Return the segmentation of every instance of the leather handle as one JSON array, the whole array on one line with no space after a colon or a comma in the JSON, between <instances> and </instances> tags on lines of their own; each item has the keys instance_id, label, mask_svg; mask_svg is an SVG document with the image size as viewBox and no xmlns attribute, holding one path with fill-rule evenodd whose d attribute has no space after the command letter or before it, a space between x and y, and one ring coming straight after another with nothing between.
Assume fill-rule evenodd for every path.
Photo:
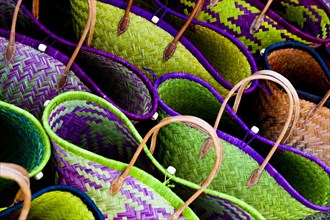
<instances>
[{"instance_id":1,"label":"leather handle","mask_svg":"<svg viewBox=\"0 0 330 220\"><path fill-rule=\"evenodd\" d=\"M256 16L251 25L250 30L250 34L254 34L260 27L262 22L263 22L264 18L265 15L270 6L273 1L274 0L268 0L267 3L263 9L259 16Z\"/></svg>"},{"instance_id":2,"label":"leather handle","mask_svg":"<svg viewBox=\"0 0 330 220\"><path fill-rule=\"evenodd\" d=\"M88 18L81 37L76 48L75 49L68 63L65 68L61 77L59 80L57 88L59 90L61 89L66 85L67 81L67 75L72 65L80 50L82 45L85 40L90 29L91 27L94 31L94 28L93 23L95 26L96 14L96 0L88 0ZM88 41L89 44L92 39L90 34Z\"/></svg>"},{"instance_id":3,"label":"leather handle","mask_svg":"<svg viewBox=\"0 0 330 220\"><path fill-rule=\"evenodd\" d=\"M27 171L22 167L18 165L9 163L0 162L0 177L16 181L20 187L20 189L16 195L14 202L14 204L21 201L22 201L23 197L24 199L23 205L21 213L19 217L19 220L25 220L27 217L30 209L31 203L31 193L30 188L29 175Z\"/></svg>"},{"instance_id":4,"label":"leather handle","mask_svg":"<svg viewBox=\"0 0 330 220\"><path fill-rule=\"evenodd\" d=\"M60 89L64 87L67 81L67 75L75 59L79 52L82 45L85 40L88 33L90 29L94 29L95 22L96 18L96 0L88 0L89 9L88 14L88 19L85 26L83 33L75 50L64 70L62 75L58 83L58 89ZM5 59L6 63L10 62L14 55L15 49L15 40L16 26L18 15L19 10L22 3L22 0L18 0L14 11L11 28L10 33L9 44L8 48L6 52ZM89 44L92 38L92 32L91 32L88 40Z\"/></svg>"},{"instance_id":5,"label":"leather handle","mask_svg":"<svg viewBox=\"0 0 330 220\"><path fill-rule=\"evenodd\" d=\"M33 0L32 3L32 15L37 19L39 19L39 10L40 6L39 4L39 0Z\"/></svg>"},{"instance_id":6,"label":"leather handle","mask_svg":"<svg viewBox=\"0 0 330 220\"><path fill-rule=\"evenodd\" d=\"M222 144L220 140L217 136L216 132L208 123L201 119L193 116L173 116L171 117L167 117L162 120L148 132L144 138L136 151L127 167L123 173L115 178L111 184L110 189L110 194L112 195L118 192L121 188L125 180L138 157L151 135L153 135L151 142L151 148L154 148L156 144L156 138L158 133L161 128L171 123L176 122L182 122L186 123L193 124L204 129L213 141L215 150L215 162L210 174L207 178L202 184L200 188L175 212L170 219L178 219L180 215L184 210L187 207L208 187L212 180L216 175L219 170L222 163L223 155L223 149Z\"/></svg>"},{"instance_id":7,"label":"leather handle","mask_svg":"<svg viewBox=\"0 0 330 220\"><path fill-rule=\"evenodd\" d=\"M198 0L192 12L187 20L183 26L179 31L172 41L168 44L163 53L163 61L167 61L168 60L172 57L175 52L177 45L177 44L184 33L189 26L192 20L199 14L202 9L205 0ZM130 20L129 15L134 0L129 0L128 4L126 8L125 13L123 17L120 21L118 27L117 33L120 35L124 33L128 28Z\"/></svg>"},{"instance_id":8,"label":"leather handle","mask_svg":"<svg viewBox=\"0 0 330 220\"><path fill-rule=\"evenodd\" d=\"M250 177L247 183L247 187L250 187L256 184L259 180L261 178L262 172L269 161L275 152L277 148L284 138L289 128L291 121L292 117L294 117L292 124L292 128L298 120L300 112L300 107L298 94L290 82L285 77L274 71L268 70L262 70L257 72L251 76L244 79L234 86L223 101L214 125L214 129L217 129L222 115L229 100L234 93L239 89L240 89L236 97L234 106L234 110L236 113L238 106L239 102L241 98L243 91L250 81L254 80L261 79L272 81L281 85L288 95L290 103L288 109L288 115L283 128L279 136L274 145L265 159L258 169L255 170Z\"/></svg>"},{"instance_id":9,"label":"leather handle","mask_svg":"<svg viewBox=\"0 0 330 220\"><path fill-rule=\"evenodd\" d=\"M320 102L311 109L309 111L306 116L305 121L305 123L307 123L312 119L314 114L317 110L318 109L322 107L329 98L330 96L330 90L328 90L328 91L325 96L324 96Z\"/></svg>"}]
</instances>

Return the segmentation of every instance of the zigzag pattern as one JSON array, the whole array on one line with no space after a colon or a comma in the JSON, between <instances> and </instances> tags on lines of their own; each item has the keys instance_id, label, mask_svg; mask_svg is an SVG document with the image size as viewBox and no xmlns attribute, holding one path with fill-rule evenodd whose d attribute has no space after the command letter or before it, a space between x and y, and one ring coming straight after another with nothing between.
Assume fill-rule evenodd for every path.
<instances>
[{"instance_id":1,"label":"zigzag pattern","mask_svg":"<svg viewBox=\"0 0 330 220\"><path fill-rule=\"evenodd\" d=\"M121 219L125 218L130 219L165 219L169 217L174 213L174 209L169 202L154 190L137 179L131 176L128 176L122 189L116 195L110 196L109 193L109 185L114 178L121 173L116 170L93 162L92 162L66 150L64 156L63 151L59 146L55 145L53 153L55 161L55 166L57 171L58 181L59 184L70 185L77 187L88 194L92 198L104 215L105 219Z\"/></svg>"},{"instance_id":2,"label":"zigzag pattern","mask_svg":"<svg viewBox=\"0 0 330 220\"><path fill-rule=\"evenodd\" d=\"M134 137L132 133L123 122L114 114L105 108L96 104L89 102L77 100L72 101L68 101L63 104L55 107L49 119L52 130L59 136L69 142L103 156L125 162L129 162L129 158L131 158L138 145L138 141Z\"/></svg>"},{"instance_id":3,"label":"zigzag pattern","mask_svg":"<svg viewBox=\"0 0 330 220\"><path fill-rule=\"evenodd\" d=\"M250 50L253 55L258 56L260 50L276 42L281 42L289 40L296 41L306 44L312 44L313 42L308 41L298 36L291 30L285 28L271 18L266 16L262 26L267 26L267 29L259 29L259 31L252 36L249 32L250 26L253 20L261 11L254 6L254 0L219 1L218 4L211 9L208 6L210 1L206 0L203 9L197 19L203 21L210 23L232 34L242 42ZM329 38L330 28L330 22L329 17L321 7L319 4L312 0L301 2L299 3L301 10L305 11L303 15L306 22L303 23L302 31L313 30L310 34L316 37L323 39ZM181 0L180 3L176 3L168 4L169 7L181 13L185 13L186 14L192 10L191 6L192 2L196 2L198 0ZM288 0L282 5L274 3L275 6L284 8L296 3L296 1L292 2ZM296 15L297 11L290 13L291 21L293 25L297 22L292 14ZM281 14L281 9L277 11ZM294 8L298 10L298 6ZM300 18L299 22L303 22ZM164 3L164 0L160 0Z\"/></svg>"},{"instance_id":4,"label":"zigzag pattern","mask_svg":"<svg viewBox=\"0 0 330 220\"><path fill-rule=\"evenodd\" d=\"M44 102L51 99L59 94L67 91L76 90L91 92L75 75L72 71L69 72L68 77L68 81L64 89L57 91L57 82L66 66L52 57L33 48L17 42L15 43L16 47L14 57L7 66L4 61L4 54L7 48L8 41L5 39L0 37L0 51L2 51L0 55L0 99L7 102L14 104L30 112L39 119L41 118Z\"/></svg>"}]
</instances>

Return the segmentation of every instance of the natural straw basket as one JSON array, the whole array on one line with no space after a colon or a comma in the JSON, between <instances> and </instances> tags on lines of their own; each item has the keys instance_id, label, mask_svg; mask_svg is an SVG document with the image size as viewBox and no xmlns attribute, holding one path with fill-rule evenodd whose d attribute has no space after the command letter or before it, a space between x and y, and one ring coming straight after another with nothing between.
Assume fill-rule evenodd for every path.
<instances>
[{"instance_id":1,"label":"natural straw basket","mask_svg":"<svg viewBox=\"0 0 330 220\"><path fill-rule=\"evenodd\" d=\"M118 24L124 14L127 3L116 0L106 0L102 1L97 1L97 12L95 29L92 46L114 54L127 60L136 66L140 69L147 68L152 70L155 74L158 77L169 72L180 71L188 72L201 78L208 82L218 91L222 94L226 94L235 82L250 75L256 70L256 66L251 56L245 47L237 40L230 35L219 30L210 30L205 28L218 42L216 47L212 47L213 51L203 51L198 49L192 42L188 41L185 37L181 37L173 57L165 62L162 59L164 50L173 37L178 31L161 19L156 24L151 21L154 15L138 7L132 6L130 14L130 22L129 27L126 32L118 36L117 32ZM80 35L83 25L87 17L86 9L87 5L85 1L71 1L71 10L73 18L76 35ZM246 92L252 91L256 86L251 86ZM236 60L239 61L237 65L232 63Z\"/></svg>"},{"instance_id":2,"label":"natural straw basket","mask_svg":"<svg viewBox=\"0 0 330 220\"><path fill-rule=\"evenodd\" d=\"M295 42L284 42L271 45L265 50L264 59L266 68L277 72L288 78L295 88L303 91L312 95L323 96L330 90L330 71L327 66L318 53L308 46ZM329 107L324 106L320 107L313 113L311 112L318 102L315 103L308 100L308 96L301 96L300 106L301 110L300 121L296 125L292 134L285 143L288 145L306 152L313 155L322 160L329 166L330 164L330 111ZM278 129L283 122L286 114L286 108L288 101L285 94L278 88L273 85L268 85L270 94L266 94L263 90L259 90L257 102L258 106L256 107L258 115L257 123L262 129L261 135L272 140L276 139L279 133ZM282 103L276 106L275 103Z\"/></svg>"},{"instance_id":3,"label":"natural straw basket","mask_svg":"<svg viewBox=\"0 0 330 220\"><path fill-rule=\"evenodd\" d=\"M212 183L209 189L237 197L256 209L267 219L277 218L284 219L295 219L302 218L317 212L330 210L329 192L330 168L313 156L301 151L281 144L266 169L259 183L248 190L245 185L248 178L252 171L262 162L274 143L254 133L250 129L235 113L230 107L226 106L226 115L222 118L217 133L222 140L225 151L223 166L217 177ZM209 85L205 81L185 73L171 73L161 77L156 81L155 86L159 94L160 119L164 117L185 114L193 115L202 118L210 123L215 121L218 111L223 102L223 98ZM174 143L176 139L166 138L168 132L183 138L189 133L198 131L187 124L176 128L169 129L162 132L158 142L160 146L155 153L155 158L165 167L170 164L174 166L183 166L190 170L189 175L185 172L179 173L177 175L191 181L198 181L202 176L203 170L207 169L207 159L196 159L199 155L200 149L192 148L188 143L181 147L185 153L177 152ZM208 219L212 218L217 209L210 201L201 199L201 204L195 202L191 207L197 214ZM176 193L183 196L186 194L178 189ZM212 210L208 210L206 203L212 206ZM227 134L222 131L231 132L235 137ZM201 131L199 136L203 137ZM186 162L190 164L185 166Z\"/></svg>"}]
</instances>

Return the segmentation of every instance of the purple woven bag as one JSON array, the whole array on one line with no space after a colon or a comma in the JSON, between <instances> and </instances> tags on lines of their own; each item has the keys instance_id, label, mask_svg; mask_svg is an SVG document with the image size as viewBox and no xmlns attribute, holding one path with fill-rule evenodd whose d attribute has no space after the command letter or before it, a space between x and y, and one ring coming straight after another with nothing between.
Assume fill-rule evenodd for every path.
<instances>
[{"instance_id":1,"label":"purple woven bag","mask_svg":"<svg viewBox=\"0 0 330 220\"><path fill-rule=\"evenodd\" d=\"M171 216L177 208L179 214L184 210L180 219L199 219L187 206L188 202L182 207L183 201L172 192L166 182L162 183L154 177L138 168L133 166L138 156L145 147L145 143L153 132L157 135L157 128L148 133L148 137L143 140L127 117L109 102L93 94L82 92L67 92L56 97L46 106L42 120L53 145L52 157L56 171L57 183L73 186L83 191L94 200L106 219L120 219L124 218L139 219L165 219ZM215 141L215 146L218 156L211 172L213 177L219 169L223 153L220 149L221 145L213 128L201 119L195 119L200 122L196 124L203 128L210 134L210 138ZM149 170L151 164L149 160L145 161L146 155L142 154L137 162ZM212 180L207 177L195 196L199 195ZM185 119L178 116L178 120L173 118L166 123ZM130 165L120 162L124 161L128 162L132 158ZM187 122L195 123L195 120L187 120ZM125 170L132 167L131 171ZM122 173L121 177L117 177Z\"/></svg>"},{"instance_id":2,"label":"purple woven bag","mask_svg":"<svg viewBox=\"0 0 330 220\"><path fill-rule=\"evenodd\" d=\"M156 93L149 79L136 67L126 60L109 53L96 49L90 47L86 45L81 47L75 61L79 66L91 79L89 86L92 92L106 99L117 107L134 122L138 122L144 120L152 118L157 109L157 98ZM31 13L27 8L22 5L19 16L18 27L19 32L31 36L44 42L50 42L53 47L68 55L72 54L77 46L77 44L60 37L51 31L36 18ZM0 17L0 24L9 29L9 24L6 20L6 16L11 15L16 1L10 0L0 0L0 5L2 4L3 13Z\"/></svg>"},{"instance_id":3,"label":"purple woven bag","mask_svg":"<svg viewBox=\"0 0 330 220\"><path fill-rule=\"evenodd\" d=\"M69 59L58 51L50 47L46 47L38 41L32 39L15 33L15 29L17 13L13 14L13 24L10 32L4 30L0 30L0 80L1 100L14 104L29 111L35 116L40 119L45 101L51 99L61 93L70 90L90 91L87 86L91 85L91 81L83 71L77 66L73 64L74 55ZM18 2L16 6L17 12L21 2ZM76 50L80 49L77 46ZM83 35L82 40L85 39Z\"/></svg>"}]
</instances>

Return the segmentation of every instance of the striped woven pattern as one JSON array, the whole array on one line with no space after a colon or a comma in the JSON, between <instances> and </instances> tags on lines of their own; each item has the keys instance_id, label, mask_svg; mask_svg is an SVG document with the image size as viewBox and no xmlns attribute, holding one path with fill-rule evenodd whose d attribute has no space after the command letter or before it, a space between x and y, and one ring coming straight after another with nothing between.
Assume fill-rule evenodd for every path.
<instances>
[{"instance_id":1,"label":"striped woven pattern","mask_svg":"<svg viewBox=\"0 0 330 220\"><path fill-rule=\"evenodd\" d=\"M330 164L330 153L329 149L330 145L330 126L329 122L330 114L330 109L326 107L322 107L317 110L312 118L309 122L305 123L305 119L309 111L317 104L301 99L300 104L301 111L300 120L296 125L292 133L286 143L288 145L306 152L313 155L322 160L329 166ZM262 134L263 136L272 140L276 140L281 130L282 125L285 120L287 112L287 108L289 101L287 96L278 88L272 84L267 84L271 89L272 95L266 95L263 91L259 92L259 97L260 101L258 111L259 119L258 123L262 129ZM280 105L276 105L276 103L283 103Z\"/></svg>"},{"instance_id":2,"label":"striped woven pattern","mask_svg":"<svg viewBox=\"0 0 330 220\"><path fill-rule=\"evenodd\" d=\"M242 70L237 66L232 68L227 65L217 68L218 72L206 61L204 56L200 54L196 57L197 52L195 48L194 55L191 50L179 43L175 52L172 58L165 62L162 61L162 54L168 43L172 41L173 37L168 32L157 26L145 18L137 15L131 12L130 17L130 26L127 32L117 37L117 26L124 13L124 9L111 5L117 1L108 0L109 4L97 1L97 18L92 45L94 47L112 53L125 59L136 66L140 69L147 68L153 70L157 77L169 72L187 72L200 77L211 84L216 90L222 94L226 94L227 90L213 77L219 78L220 76L228 80L233 75L232 69L236 68L234 72L237 73L237 76L244 77L250 75L252 71L244 56L240 51L236 49L237 53L234 57L244 57L239 61L243 63ZM73 18L76 36L80 35L87 18L87 2L81 0L77 1L71 1L71 10ZM233 43L227 40L222 46L229 45L226 49L230 50L236 47ZM142 14L151 17L152 15L139 9ZM221 60L222 53L219 53L219 57L215 58L217 61ZM202 58L207 65L201 64ZM208 58L218 53L213 52ZM228 59L222 62L228 64ZM121 8L126 7L122 3ZM146 74L151 80L150 74ZM243 76L239 71L244 72Z\"/></svg>"},{"instance_id":3,"label":"striped woven pattern","mask_svg":"<svg viewBox=\"0 0 330 220\"><path fill-rule=\"evenodd\" d=\"M288 151L276 154L271 163L278 170L274 173L270 173L274 167L265 171L259 183L248 190L245 185L250 175L258 166L257 158L261 156L251 147L268 153L271 147L258 139L251 142L250 147L232 136L227 135L219 131L218 135L222 139L225 155L223 165L217 177L212 181L210 189L219 192L234 196L255 208L267 219L300 219L318 211L307 207L298 199L291 196L288 190L293 188L298 195L305 198L310 202L319 206L329 207L330 202L329 197L330 187L328 183L330 181L329 174L319 165L309 159L295 153ZM162 129L159 135L157 148L154 156L164 167L171 166L177 167L176 175L186 180L199 184L212 166L213 150L205 158L199 159L200 148L207 137L203 132L184 124L174 124ZM215 102L214 94L210 90L206 96L208 89L200 89L203 85L198 83L187 76L178 77L179 74L168 74L157 80L155 84L159 93L161 110L159 120L169 115L188 114L208 118L211 122L215 120L218 110L217 108L207 107L213 105L217 106L221 105ZM232 127L243 127L235 123L228 125L220 123L219 129L236 129ZM179 96L184 102L175 102L172 97ZM196 205L197 210L203 207ZM278 183L286 183L282 186ZM198 214L204 211L196 211ZM273 175L278 176L275 180ZM209 97L204 99L199 97Z\"/></svg>"},{"instance_id":4,"label":"striped woven pattern","mask_svg":"<svg viewBox=\"0 0 330 220\"><path fill-rule=\"evenodd\" d=\"M28 171L30 176L34 176L44 168L50 157L50 144L48 138L39 121L27 112L13 105L0 101L0 131L1 129L0 138L1 139L0 146L1 152L0 157L0 161L15 163L20 165ZM3 195L6 193L6 189L14 182L1 179L0 182L0 194ZM7 199L5 196L1 199L1 203Z\"/></svg>"},{"instance_id":5,"label":"striped woven pattern","mask_svg":"<svg viewBox=\"0 0 330 220\"><path fill-rule=\"evenodd\" d=\"M251 52L257 59L260 50L276 42L291 41L297 41L305 44L324 43L329 40L330 27L329 8L320 0L285 0L272 3L271 8L275 11L268 11L260 28L254 35L250 34L250 28L255 16L259 15L264 7L264 4L258 0L241 0L229 1L225 0L219 1L213 8L209 8L210 0L206 0L203 8L197 19L201 21L207 22L220 28L225 30L240 40ZM195 5L196 0L185 0L175 1L155 0L161 2L171 8L183 14L189 13Z\"/></svg>"},{"instance_id":6,"label":"striped woven pattern","mask_svg":"<svg viewBox=\"0 0 330 220\"><path fill-rule=\"evenodd\" d=\"M44 102L51 99L61 93L70 90L75 90L90 91L71 70L68 75L68 81L65 87L61 90L57 92L57 84L59 79L65 68L65 65L52 57L29 46L16 42L15 55L8 65L4 61L4 55L8 44L8 40L2 37L0 37L0 99L7 102L14 104L28 111L38 118L41 118Z\"/></svg>"},{"instance_id":7,"label":"striped woven pattern","mask_svg":"<svg viewBox=\"0 0 330 220\"><path fill-rule=\"evenodd\" d=\"M126 66L124 64L92 52L83 51L78 58L78 63L88 74L98 86L119 108L136 115L144 116L155 110L155 98L153 95L153 90L150 89L145 81L139 74ZM89 61L93 61L93 65L90 65Z\"/></svg>"},{"instance_id":8,"label":"striped woven pattern","mask_svg":"<svg viewBox=\"0 0 330 220\"><path fill-rule=\"evenodd\" d=\"M42 219L57 220L67 219L80 220L82 219L91 220L95 219L100 220L100 212L95 206L91 199L76 188L64 186L56 185L58 186L51 186L41 190L36 193L32 195L32 202L30 211L27 219L30 220L44 220ZM17 220L22 208L22 204L18 204L13 207L11 207L3 212L0 211L0 218L3 219L4 218L8 220Z\"/></svg>"},{"instance_id":9,"label":"striped woven pattern","mask_svg":"<svg viewBox=\"0 0 330 220\"><path fill-rule=\"evenodd\" d=\"M179 207L183 202L174 193L153 177L139 169L134 168L119 193L112 196L109 193L110 182L128 165L118 162L120 158L117 154L121 153L123 160L130 160L132 151L138 146L138 142L142 140L128 119L117 109L109 103L102 99L87 93L77 93L68 93L60 95L49 104L50 108L45 110L43 117L43 123L53 143L53 155L54 163L57 173L57 182L61 184L73 186L80 189L92 198L103 214L106 219L165 219L171 216L174 212L174 207ZM183 214L185 218L194 219L198 219L190 209L186 209ZM99 133L93 131L96 127L100 128L104 131L108 132L108 135L103 134L102 140ZM85 139L88 141L93 138L99 140L94 142L90 141L88 145L84 145L83 140L79 143L74 140ZM130 149L126 149L128 144L135 144ZM115 157L116 161L107 159L106 157ZM74 123L79 124L80 130ZM78 117L84 119L78 121ZM149 166L145 162L144 166Z\"/></svg>"}]
</instances>

